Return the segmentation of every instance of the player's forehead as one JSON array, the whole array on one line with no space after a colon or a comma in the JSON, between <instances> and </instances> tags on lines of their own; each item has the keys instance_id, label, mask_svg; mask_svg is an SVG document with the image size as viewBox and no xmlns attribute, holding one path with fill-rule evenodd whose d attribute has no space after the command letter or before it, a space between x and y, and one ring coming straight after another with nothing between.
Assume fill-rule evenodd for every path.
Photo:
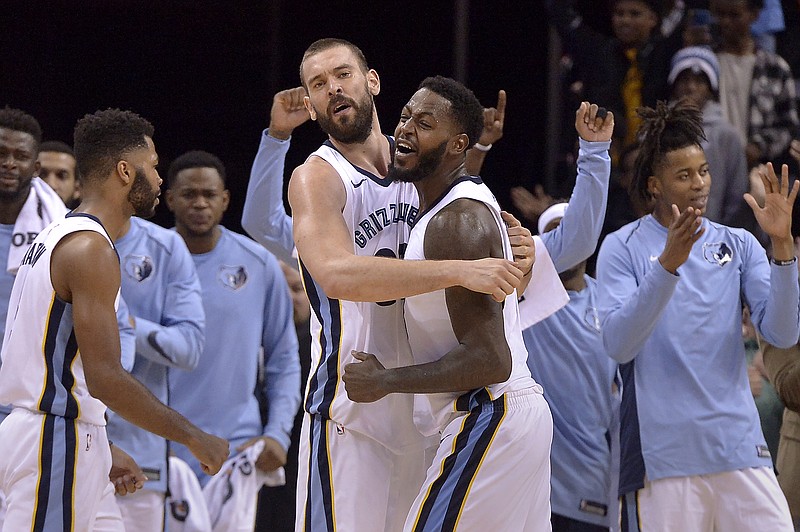
<instances>
[{"instance_id":1,"label":"player's forehead","mask_svg":"<svg viewBox=\"0 0 800 532\"><path fill-rule=\"evenodd\" d=\"M337 69L348 68L360 70L360 61L356 54L349 46L339 44L329 47L307 56L303 62L303 78L307 81L316 76L328 71L332 71Z\"/></svg>"},{"instance_id":2,"label":"player's forehead","mask_svg":"<svg viewBox=\"0 0 800 532\"><path fill-rule=\"evenodd\" d=\"M442 96L426 88L422 88L417 91L409 100L404 107L405 112L417 115L422 114L430 115L439 121L446 120L450 113L451 106L451 102Z\"/></svg>"}]
</instances>

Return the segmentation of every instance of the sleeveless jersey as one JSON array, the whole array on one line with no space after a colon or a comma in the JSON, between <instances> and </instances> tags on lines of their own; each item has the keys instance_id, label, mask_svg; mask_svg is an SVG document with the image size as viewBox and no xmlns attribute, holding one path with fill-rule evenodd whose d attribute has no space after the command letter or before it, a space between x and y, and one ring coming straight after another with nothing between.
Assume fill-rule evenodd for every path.
<instances>
[{"instance_id":1,"label":"sleeveless jersey","mask_svg":"<svg viewBox=\"0 0 800 532\"><path fill-rule=\"evenodd\" d=\"M526 363L527 353L521 332L516 291L504 299L503 314L505 337L496 341L505 341L511 350L512 367L509 379L504 382L468 392L452 392L432 394L416 394L414 402L414 421L422 434L428 436L442 430L454 416L469 410L488 395L489 399L494 400L504 393L535 386ZM405 302L405 321L415 364L422 364L438 360L459 344L452 327L445 299L445 289L408 298ZM465 176L456 180L445 194L422 214L411 232L405 258L412 260L424 260L424 240L428 224L437 213L457 199L468 198L482 202L491 210L503 241L505 259L513 260L509 238L500 214L500 207L490 190L484 185L479 177Z\"/></svg>"},{"instance_id":2,"label":"sleeveless jersey","mask_svg":"<svg viewBox=\"0 0 800 532\"><path fill-rule=\"evenodd\" d=\"M372 302L354 302L329 298L305 268L301 254L300 263L304 286L312 308L311 324L312 346L311 371L307 382L304 406L306 411L342 425L341 430L355 430L372 438L396 452L422 445L412 421L413 401L409 394L391 394L373 403L354 403L348 399L342 379L344 365L356 361L350 351L356 350L374 354L385 367L407 366L413 363L403 321L402 301ZM351 234L355 255L402 258L410 231L418 214L418 196L412 184L395 182L380 178L353 165L327 141L310 156L324 159L338 172L346 191L346 201L342 214ZM372 282L367 276L362 282Z\"/></svg>"},{"instance_id":3,"label":"sleeveless jersey","mask_svg":"<svg viewBox=\"0 0 800 532\"><path fill-rule=\"evenodd\" d=\"M52 251L65 236L78 231L94 231L104 236L113 249L113 244L101 223L96 218L83 214L68 214L66 218L53 222L39 234L26 252L16 278L11 296L2 351L3 364L0 368L0 404L8 404L35 412L59 416L97 425L105 425L105 404L90 395L85 380L82 362L73 327L72 304L59 299L52 284L50 264Z\"/></svg>"}]
</instances>

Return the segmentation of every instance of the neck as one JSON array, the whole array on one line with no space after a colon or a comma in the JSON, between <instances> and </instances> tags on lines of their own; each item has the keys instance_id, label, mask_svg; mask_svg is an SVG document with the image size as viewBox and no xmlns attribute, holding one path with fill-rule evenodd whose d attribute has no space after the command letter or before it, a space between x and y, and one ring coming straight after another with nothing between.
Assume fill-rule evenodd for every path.
<instances>
[{"instance_id":1,"label":"neck","mask_svg":"<svg viewBox=\"0 0 800 532\"><path fill-rule=\"evenodd\" d=\"M176 230L181 236L185 242L191 254L202 254L211 252L216 246L221 236L222 232L219 225L215 225L212 230L205 234L198 234L190 232L185 226L176 224Z\"/></svg>"},{"instance_id":2,"label":"neck","mask_svg":"<svg viewBox=\"0 0 800 532\"><path fill-rule=\"evenodd\" d=\"M667 207L662 207L658 204L656 204L653 209L652 214L653 218L661 225L667 228L670 226L672 218L672 213L671 206Z\"/></svg>"},{"instance_id":3,"label":"neck","mask_svg":"<svg viewBox=\"0 0 800 532\"><path fill-rule=\"evenodd\" d=\"M130 227L130 213L125 211L118 206L110 204L102 199L98 200L93 198L84 198L81 203L75 210L75 212L89 214L99 219L102 224L108 233L112 240L116 240L125 235Z\"/></svg>"},{"instance_id":4,"label":"neck","mask_svg":"<svg viewBox=\"0 0 800 532\"><path fill-rule=\"evenodd\" d=\"M441 196L450 186L456 179L468 174L465 167L465 161L461 160L457 166L450 169L444 169L440 172L438 171L423 179L414 183L420 198L420 211L427 209L430 204Z\"/></svg>"},{"instance_id":5,"label":"neck","mask_svg":"<svg viewBox=\"0 0 800 532\"><path fill-rule=\"evenodd\" d=\"M0 223L10 225L15 224L18 217L30 193L30 183L28 186L18 192L19 193L12 198L6 198L0 197Z\"/></svg>"},{"instance_id":6,"label":"neck","mask_svg":"<svg viewBox=\"0 0 800 532\"><path fill-rule=\"evenodd\" d=\"M350 163L381 177L386 177L391 160L388 141L381 131L377 116L377 114L373 113L373 122L371 131L366 140L362 143L358 143L346 144L329 137L329 139L336 149L345 156Z\"/></svg>"},{"instance_id":7,"label":"neck","mask_svg":"<svg viewBox=\"0 0 800 532\"><path fill-rule=\"evenodd\" d=\"M720 52L723 52L741 56L753 54L755 50L755 40L748 34L739 39L725 42L720 47Z\"/></svg>"}]
</instances>

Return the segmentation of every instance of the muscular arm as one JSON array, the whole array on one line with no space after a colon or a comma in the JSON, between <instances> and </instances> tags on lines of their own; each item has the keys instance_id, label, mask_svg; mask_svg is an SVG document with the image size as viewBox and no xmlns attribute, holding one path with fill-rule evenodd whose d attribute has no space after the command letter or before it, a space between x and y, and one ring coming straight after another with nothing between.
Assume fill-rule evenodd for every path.
<instances>
[{"instance_id":1,"label":"muscular arm","mask_svg":"<svg viewBox=\"0 0 800 532\"><path fill-rule=\"evenodd\" d=\"M312 158L294 171L289 186L289 198L294 218L294 237L298 252L306 269L322 287L328 297L353 301L382 301L404 298L453 286L463 286L490 294L497 300L501 300L519 284L522 272L508 261L491 259L475 262L449 260L403 261L389 258L360 256L355 254L352 239L342 214L346 199L346 192L340 178L329 164L319 158Z\"/></svg>"},{"instance_id":2,"label":"muscular arm","mask_svg":"<svg viewBox=\"0 0 800 532\"><path fill-rule=\"evenodd\" d=\"M102 236L92 232L80 232L65 237L53 252L51 261L52 279L58 297L72 303L75 333L80 350L87 386L91 394L130 422L165 438L189 445L193 445L201 435L200 431L179 414L164 405L144 386L124 370L120 362L120 341L114 303L120 284L119 264L115 253Z\"/></svg>"},{"instance_id":3,"label":"muscular arm","mask_svg":"<svg viewBox=\"0 0 800 532\"><path fill-rule=\"evenodd\" d=\"M505 340L502 304L493 301L490 297L458 287L446 288L446 304L458 345L435 362L392 369L380 369L363 379L359 366L379 364L373 356L361 357L365 362L348 365L345 371L344 381L351 399L360 401L359 391L366 391L371 395L367 400L375 400L389 393L428 393L465 391L508 380L511 370L511 353ZM460 199L446 207L431 220L425 235L425 254L441 260L452 259L469 260L478 258L503 256L501 235L491 213L486 206L473 200Z\"/></svg>"}]
</instances>

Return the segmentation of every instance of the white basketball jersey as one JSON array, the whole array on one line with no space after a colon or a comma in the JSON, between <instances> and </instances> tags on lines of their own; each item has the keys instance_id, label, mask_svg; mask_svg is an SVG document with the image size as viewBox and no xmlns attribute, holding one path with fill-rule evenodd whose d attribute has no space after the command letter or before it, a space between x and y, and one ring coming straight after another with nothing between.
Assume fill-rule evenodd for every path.
<instances>
[{"instance_id":1,"label":"white basketball jersey","mask_svg":"<svg viewBox=\"0 0 800 532\"><path fill-rule=\"evenodd\" d=\"M68 214L66 218L53 222L39 234L26 252L15 280L9 304L0 370L0 403L97 425L105 425L105 404L90 395L85 380L81 358L73 327L72 305L58 298L52 285L50 264L52 251L61 239L72 233L80 231L94 231L104 236L113 249L113 243L98 219L84 214Z\"/></svg>"},{"instance_id":2,"label":"white basketball jersey","mask_svg":"<svg viewBox=\"0 0 800 532\"><path fill-rule=\"evenodd\" d=\"M300 257L304 286L313 310L311 319L312 349L311 371L308 379L304 407L310 414L317 414L342 425L341 430L355 430L376 440L390 449L399 451L421 445L420 438L412 422L413 400L409 394L391 394L373 403L358 404L349 400L341 378L345 364L357 361L350 352L356 350L374 354L385 367L407 366L413 363L404 326L402 300L377 303L355 302L328 298L306 269ZM402 258L410 231L418 214L418 196L412 184L392 182L355 167L328 141L310 156L323 158L338 172L346 191L346 202L342 214L352 237L353 247L357 255ZM370 283L371 279L367 276L361 282Z\"/></svg>"},{"instance_id":3,"label":"white basketball jersey","mask_svg":"<svg viewBox=\"0 0 800 532\"><path fill-rule=\"evenodd\" d=\"M445 298L445 289L408 298L405 302L405 320L415 365L436 361L460 344L453 331ZM438 212L457 199L468 198L482 202L491 210L503 241L505 259L514 260L508 235L500 214L500 207L490 190L484 185L479 177L464 176L455 181L448 192L436 203L428 208L416 223L411 233L405 257L411 260L425 260L424 243L426 230L429 222ZM490 385L483 389L492 401L504 393L535 386L526 363L527 353L521 333L516 291L504 299L503 314L505 337L496 339L508 343L512 358L512 367L509 379L502 383ZM414 420L421 433L427 437L443 429L453 416L468 410L470 400L480 389L467 392L455 392L415 395Z\"/></svg>"}]
</instances>

